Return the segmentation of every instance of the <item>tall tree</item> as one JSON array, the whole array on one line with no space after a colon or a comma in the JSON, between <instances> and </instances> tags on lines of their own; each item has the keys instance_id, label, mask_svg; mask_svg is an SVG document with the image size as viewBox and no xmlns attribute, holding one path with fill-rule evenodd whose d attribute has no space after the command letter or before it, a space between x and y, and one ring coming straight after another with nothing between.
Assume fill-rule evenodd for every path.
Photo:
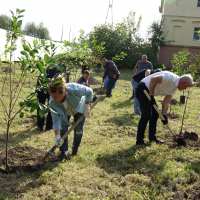
<instances>
[{"instance_id":1,"label":"tall tree","mask_svg":"<svg viewBox=\"0 0 200 200\"><path fill-rule=\"evenodd\" d=\"M51 39L50 36L49 31L47 27L44 27L44 24L41 22L37 27L36 24L33 22L30 22L26 23L24 30L23 30L25 35L27 35L38 38L43 39L47 39L47 40Z\"/></svg>"},{"instance_id":2,"label":"tall tree","mask_svg":"<svg viewBox=\"0 0 200 200\"><path fill-rule=\"evenodd\" d=\"M9 16L5 15L0 15L0 28L2 29L9 30L11 25L11 18Z\"/></svg>"},{"instance_id":3,"label":"tall tree","mask_svg":"<svg viewBox=\"0 0 200 200\"><path fill-rule=\"evenodd\" d=\"M105 49L106 51L104 55L107 59L112 59L116 54L120 54L120 52L124 52L127 53L127 58L122 61L118 62L117 65L122 67L133 67L139 58L138 55L138 47L142 41L138 33L140 25L141 20L141 16L136 22L135 16L135 12L131 11L127 17L128 18L124 18L122 22L113 25L111 24L105 24L99 25L94 27L93 31L89 34L91 39L92 39L94 35L96 39L98 44L105 42Z\"/></svg>"}]
</instances>

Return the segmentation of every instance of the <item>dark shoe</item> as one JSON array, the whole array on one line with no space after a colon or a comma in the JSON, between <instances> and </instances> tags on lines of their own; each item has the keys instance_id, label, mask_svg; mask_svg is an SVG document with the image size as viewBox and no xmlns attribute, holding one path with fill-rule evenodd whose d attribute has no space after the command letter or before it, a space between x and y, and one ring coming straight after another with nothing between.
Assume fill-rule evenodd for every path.
<instances>
[{"instance_id":1,"label":"dark shoe","mask_svg":"<svg viewBox=\"0 0 200 200\"><path fill-rule=\"evenodd\" d=\"M156 138L157 139L150 140L150 142L156 142L158 144L163 144L165 142L162 140L160 140Z\"/></svg>"},{"instance_id":2,"label":"dark shoe","mask_svg":"<svg viewBox=\"0 0 200 200\"><path fill-rule=\"evenodd\" d=\"M146 146L144 142L140 142L136 141L136 145L142 145L140 146L144 145L145 148Z\"/></svg>"},{"instance_id":3,"label":"dark shoe","mask_svg":"<svg viewBox=\"0 0 200 200\"><path fill-rule=\"evenodd\" d=\"M43 131L43 127L37 127L36 130Z\"/></svg>"},{"instance_id":4,"label":"dark shoe","mask_svg":"<svg viewBox=\"0 0 200 200\"><path fill-rule=\"evenodd\" d=\"M66 156L65 152L61 152L60 155L57 156L54 161L57 161L55 162L65 160L69 160L69 158L68 153Z\"/></svg>"},{"instance_id":5,"label":"dark shoe","mask_svg":"<svg viewBox=\"0 0 200 200\"><path fill-rule=\"evenodd\" d=\"M134 95L133 94L130 98L130 99L134 99Z\"/></svg>"},{"instance_id":6,"label":"dark shoe","mask_svg":"<svg viewBox=\"0 0 200 200\"><path fill-rule=\"evenodd\" d=\"M78 152L78 147L72 147L72 156L77 156Z\"/></svg>"}]
</instances>

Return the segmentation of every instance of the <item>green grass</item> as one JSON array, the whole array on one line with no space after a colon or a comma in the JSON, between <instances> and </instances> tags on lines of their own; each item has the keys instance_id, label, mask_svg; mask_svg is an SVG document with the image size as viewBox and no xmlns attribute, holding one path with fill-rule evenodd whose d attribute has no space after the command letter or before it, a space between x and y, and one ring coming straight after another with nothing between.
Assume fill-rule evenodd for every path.
<instances>
[{"instance_id":1,"label":"green grass","mask_svg":"<svg viewBox=\"0 0 200 200\"><path fill-rule=\"evenodd\" d=\"M13 174L0 174L0 199L24 199L28 200L37 199L103 199L107 200L112 199L170 199L176 191L184 191L200 184L199 178L200 174L200 153L197 148L185 147L176 147L165 145L148 144L148 128L146 131L146 141L148 148L139 147L135 145L138 120L139 116L133 114L133 100L128 100L132 93L131 79L132 75L132 70L125 69L121 70L120 78L117 82L116 87L113 91L113 97L109 99L107 98L97 104L91 114L86 120L83 139L78 156L65 163L55 163L49 164L42 170L32 173L20 172ZM31 146L42 150L47 151L54 145L54 135L53 131L41 132L36 131L30 116L31 114L27 112L23 119L17 117L11 128L9 144L9 148L16 146ZM185 122L183 130L192 131L199 133L200 127L199 121L200 117L200 109L199 105L200 89L195 87L193 94L189 100L187 109ZM173 130L178 134L180 130L181 122L181 117L183 112L184 106L172 106L172 112L177 113L180 119L169 120L169 123ZM170 132L164 128L159 118L158 122L157 133L157 137L171 142ZM1 128L0 139L5 139L5 127L1 117L0 128ZM69 151L71 154L71 149L73 137L73 132L69 137ZM2 140L0 144L0 151L5 150L5 140ZM102 74L92 74L97 79L101 81ZM179 101L179 97L182 93L178 91L174 97ZM162 97L157 97L157 101L160 109ZM23 97L31 89L27 87L21 97ZM95 88L100 87L100 85L92 87Z\"/></svg>"}]
</instances>

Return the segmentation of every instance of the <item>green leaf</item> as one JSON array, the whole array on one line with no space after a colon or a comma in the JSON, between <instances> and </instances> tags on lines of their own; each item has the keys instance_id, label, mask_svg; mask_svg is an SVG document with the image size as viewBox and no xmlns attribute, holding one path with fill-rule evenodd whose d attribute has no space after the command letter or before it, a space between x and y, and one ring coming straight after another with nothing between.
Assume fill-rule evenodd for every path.
<instances>
[{"instance_id":1,"label":"green leaf","mask_svg":"<svg viewBox=\"0 0 200 200\"><path fill-rule=\"evenodd\" d=\"M19 52L26 57L28 60L28 54L24 51Z\"/></svg>"},{"instance_id":2,"label":"green leaf","mask_svg":"<svg viewBox=\"0 0 200 200\"><path fill-rule=\"evenodd\" d=\"M24 15L20 15L16 18L18 19L24 17Z\"/></svg>"},{"instance_id":3,"label":"green leaf","mask_svg":"<svg viewBox=\"0 0 200 200\"><path fill-rule=\"evenodd\" d=\"M41 40L42 45L45 46L45 41L43 40Z\"/></svg>"},{"instance_id":4,"label":"green leaf","mask_svg":"<svg viewBox=\"0 0 200 200\"><path fill-rule=\"evenodd\" d=\"M46 72L44 68L44 64L41 62L37 62L36 64L37 68L41 71L40 72L44 74Z\"/></svg>"},{"instance_id":5,"label":"green leaf","mask_svg":"<svg viewBox=\"0 0 200 200\"><path fill-rule=\"evenodd\" d=\"M23 49L26 51L30 52L31 51L29 46L25 44L23 44Z\"/></svg>"},{"instance_id":6,"label":"green leaf","mask_svg":"<svg viewBox=\"0 0 200 200\"><path fill-rule=\"evenodd\" d=\"M23 102L19 102L19 105L21 108L25 106L25 101L21 101Z\"/></svg>"},{"instance_id":7,"label":"green leaf","mask_svg":"<svg viewBox=\"0 0 200 200\"><path fill-rule=\"evenodd\" d=\"M17 22L17 25L19 28L22 24L22 20L20 20Z\"/></svg>"},{"instance_id":8,"label":"green leaf","mask_svg":"<svg viewBox=\"0 0 200 200\"><path fill-rule=\"evenodd\" d=\"M55 74L57 75L54 75L54 78L53 76L54 80L59 76L59 73Z\"/></svg>"},{"instance_id":9,"label":"green leaf","mask_svg":"<svg viewBox=\"0 0 200 200\"><path fill-rule=\"evenodd\" d=\"M33 50L35 53L39 53L37 49L33 49Z\"/></svg>"},{"instance_id":10,"label":"green leaf","mask_svg":"<svg viewBox=\"0 0 200 200\"><path fill-rule=\"evenodd\" d=\"M50 40L50 45L52 50L55 46Z\"/></svg>"},{"instance_id":11,"label":"green leaf","mask_svg":"<svg viewBox=\"0 0 200 200\"><path fill-rule=\"evenodd\" d=\"M48 113L50 109L51 108L47 108L43 110L44 115Z\"/></svg>"},{"instance_id":12,"label":"green leaf","mask_svg":"<svg viewBox=\"0 0 200 200\"><path fill-rule=\"evenodd\" d=\"M38 44L38 40L36 38L34 41L34 46L35 48Z\"/></svg>"},{"instance_id":13,"label":"green leaf","mask_svg":"<svg viewBox=\"0 0 200 200\"><path fill-rule=\"evenodd\" d=\"M23 112L20 112L20 118L23 118L24 114Z\"/></svg>"},{"instance_id":14,"label":"green leaf","mask_svg":"<svg viewBox=\"0 0 200 200\"><path fill-rule=\"evenodd\" d=\"M46 54L45 53L44 58L45 63L47 63L50 59L50 57Z\"/></svg>"},{"instance_id":15,"label":"green leaf","mask_svg":"<svg viewBox=\"0 0 200 200\"><path fill-rule=\"evenodd\" d=\"M12 14L13 16L14 14L12 10L11 9L10 11Z\"/></svg>"},{"instance_id":16,"label":"green leaf","mask_svg":"<svg viewBox=\"0 0 200 200\"><path fill-rule=\"evenodd\" d=\"M47 47L46 49L45 47L45 51L49 54L50 54L50 52Z\"/></svg>"},{"instance_id":17,"label":"green leaf","mask_svg":"<svg viewBox=\"0 0 200 200\"><path fill-rule=\"evenodd\" d=\"M25 9L21 10L20 9L19 14L25 11Z\"/></svg>"},{"instance_id":18,"label":"green leaf","mask_svg":"<svg viewBox=\"0 0 200 200\"><path fill-rule=\"evenodd\" d=\"M44 114L42 110L40 108L39 113L40 118L43 118L44 116Z\"/></svg>"}]
</instances>

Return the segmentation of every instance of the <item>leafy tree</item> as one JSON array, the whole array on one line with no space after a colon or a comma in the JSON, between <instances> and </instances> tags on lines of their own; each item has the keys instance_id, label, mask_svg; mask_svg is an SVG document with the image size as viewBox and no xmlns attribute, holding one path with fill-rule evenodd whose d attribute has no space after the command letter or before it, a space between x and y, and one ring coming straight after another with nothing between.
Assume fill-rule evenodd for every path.
<instances>
[{"instance_id":1,"label":"leafy tree","mask_svg":"<svg viewBox=\"0 0 200 200\"><path fill-rule=\"evenodd\" d=\"M5 15L0 15L0 28L2 29L9 30L11 23L11 18L9 16Z\"/></svg>"},{"instance_id":2,"label":"leafy tree","mask_svg":"<svg viewBox=\"0 0 200 200\"><path fill-rule=\"evenodd\" d=\"M137 56L138 54L138 47L142 41L143 40L139 37L138 30L139 32L140 23L142 18L140 16L137 23L135 17L135 12L130 12L127 18L124 18L122 22L114 25L110 24L104 24L96 26L95 26L93 31L89 33L90 40L92 40L94 35L97 41L97 44L105 43L105 51L104 55L107 59L111 59L122 52L126 53L127 55L126 59L117 63L118 66L129 67L133 67L137 61L139 57Z\"/></svg>"},{"instance_id":3,"label":"leafy tree","mask_svg":"<svg viewBox=\"0 0 200 200\"><path fill-rule=\"evenodd\" d=\"M38 38L42 39L46 39L48 40L52 39L50 37L49 31L45 26L44 28L44 24L41 22L37 27L36 24L33 22L30 22L26 23L24 30L23 30L25 35L27 35Z\"/></svg>"}]
</instances>

